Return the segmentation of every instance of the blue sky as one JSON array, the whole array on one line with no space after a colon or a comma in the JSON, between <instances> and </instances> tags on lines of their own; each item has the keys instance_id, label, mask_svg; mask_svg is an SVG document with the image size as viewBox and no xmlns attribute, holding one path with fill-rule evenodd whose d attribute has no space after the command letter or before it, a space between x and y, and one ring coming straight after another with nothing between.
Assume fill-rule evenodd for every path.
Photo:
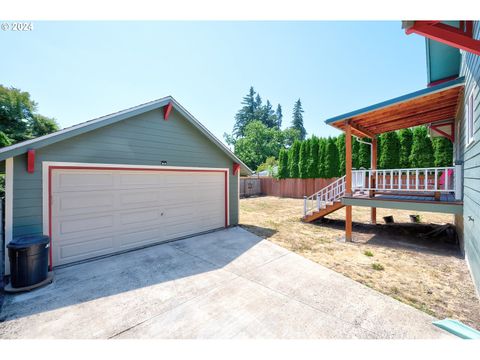
<instances>
[{"instance_id":1,"label":"blue sky","mask_svg":"<svg viewBox=\"0 0 480 360\"><path fill-rule=\"evenodd\" d=\"M64 127L171 94L220 139L224 132L232 132L234 114L241 106L240 102L252 84L265 101L269 99L275 107L280 102L284 111L284 127L290 125L292 107L297 98L301 98L304 109L304 124L308 133L320 136L336 135L337 131L324 124L324 119L425 87L426 81L424 38L414 35L406 36L402 30L400 21L388 22L325 22L34 22L34 31L21 33L0 32L0 45L3 50L0 59L0 83L6 86L13 86L29 92L39 104L39 113L55 118Z\"/></svg>"}]
</instances>

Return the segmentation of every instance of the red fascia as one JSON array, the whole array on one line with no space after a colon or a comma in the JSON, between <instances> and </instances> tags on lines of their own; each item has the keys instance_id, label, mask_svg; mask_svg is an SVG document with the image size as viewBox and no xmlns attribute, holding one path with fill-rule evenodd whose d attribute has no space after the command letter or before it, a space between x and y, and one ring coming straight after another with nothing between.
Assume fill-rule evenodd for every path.
<instances>
[{"instance_id":1,"label":"red fascia","mask_svg":"<svg viewBox=\"0 0 480 360\"><path fill-rule=\"evenodd\" d=\"M480 40L477 40L472 37L473 30L473 25L471 21L461 21L461 29L438 22L426 21L415 21L411 27L405 30L407 35L414 33L451 46L480 56Z\"/></svg>"},{"instance_id":2,"label":"red fascia","mask_svg":"<svg viewBox=\"0 0 480 360\"><path fill-rule=\"evenodd\" d=\"M173 107L173 106L172 102L169 102L166 106L165 105L163 109L164 113L164 120L168 120L168 118L170 114Z\"/></svg>"},{"instance_id":3,"label":"red fascia","mask_svg":"<svg viewBox=\"0 0 480 360\"><path fill-rule=\"evenodd\" d=\"M240 164L236 163L233 163L233 175L237 175L238 171L239 173L240 168Z\"/></svg>"},{"instance_id":4,"label":"red fascia","mask_svg":"<svg viewBox=\"0 0 480 360\"><path fill-rule=\"evenodd\" d=\"M35 167L35 150L31 149L27 151L27 172L30 173L34 173Z\"/></svg>"},{"instance_id":5,"label":"red fascia","mask_svg":"<svg viewBox=\"0 0 480 360\"><path fill-rule=\"evenodd\" d=\"M431 87L432 87L448 81L453 80L457 78L457 76L452 76L450 77L449 77L442 79L431 82L426 86Z\"/></svg>"}]
</instances>

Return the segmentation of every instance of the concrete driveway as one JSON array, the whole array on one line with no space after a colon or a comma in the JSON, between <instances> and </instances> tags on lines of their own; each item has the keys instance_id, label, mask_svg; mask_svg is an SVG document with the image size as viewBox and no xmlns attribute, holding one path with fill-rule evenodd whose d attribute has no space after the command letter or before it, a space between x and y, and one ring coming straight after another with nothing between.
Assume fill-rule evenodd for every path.
<instances>
[{"instance_id":1,"label":"concrete driveway","mask_svg":"<svg viewBox=\"0 0 480 360\"><path fill-rule=\"evenodd\" d=\"M432 317L271 243L240 228L233 228L56 270L54 284L28 293L6 296L0 316L0 338L441 338L450 336L432 325Z\"/></svg>"}]
</instances>

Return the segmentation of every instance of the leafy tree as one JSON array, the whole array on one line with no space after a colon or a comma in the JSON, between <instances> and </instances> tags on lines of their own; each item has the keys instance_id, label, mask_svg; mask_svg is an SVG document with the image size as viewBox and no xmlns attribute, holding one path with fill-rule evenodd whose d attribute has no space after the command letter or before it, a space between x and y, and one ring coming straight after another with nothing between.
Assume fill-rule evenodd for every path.
<instances>
[{"instance_id":1,"label":"leafy tree","mask_svg":"<svg viewBox=\"0 0 480 360\"><path fill-rule=\"evenodd\" d=\"M304 140L306 136L306 131L303 124L303 115L304 111L302 107L301 101L302 100L298 99L295 104L293 110L293 114L292 127L300 132L300 140Z\"/></svg>"},{"instance_id":2,"label":"leafy tree","mask_svg":"<svg viewBox=\"0 0 480 360\"><path fill-rule=\"evenodd\" d=\"M0 147L3 147L11 145L12 143L11 138L10 140L6 134L1 131L0 132Z\"/></svg>"},{"instance_id":3,"label":"leafy tree","mask_svg":"<svg viewBox=\"0 0 480 360\"><path fill-rule=\"evenodd\" d=\"M370 169L371 165L371 146L363 143L359 143L359 142L355 140L359 145L358 160L358 167L361 168ZM369 139L365 138L361 141L370 142Z\"/></svg>"},{"instance_id":4,"label":"leafy tree","mask_svg":"<svg viewBox=\"0 0 480 360\"><path fill-rule=\"evenodd\" d=\"M427 130L425 126L419 126L413 129L413 142L410 157L410 163L412 167L417 168L433 167L435 163L434 153L432 143L428 135Z\"/></svg>"},{"instance_id":5,"label":"leafy tree","mask_svg":"<svg viewBox=\"0 0 480 360\"><path fill-rule=\"evenodd\" d=\"M405 168L409 168L410 166L410 156L412 147L413 139L413 134L412 129L408 128L406 129L402 129L398 132L400 143L400 167Z\"/></svg>"},{"instance_id":6,"label":"leafy tree","mask_svg":"<svg viewBox=\"0 0 480 360\"><path fill-rule=\"evenodd\" d=\"M58 130L58 125L54 120L36 113L37 107L37 103L32 100L28 92L24 92L13 87L8 88L0 85L0 130L3 134L1 144L11 144L47 134Z\"/></svg>"},{"instance_id":7,"label":"leafy tree","mask_svg":"<svg viewBox=\"0 0 480 360\"><path fill-rule=\"evenodd\" d=\"M393 131L382 134L384 135L381 144L382 147L379 162L379 167L382 169L395 169L400 167L400 141L397 132Z\"/></svg>"},{"instance_id":8,"label":"leafy tree","mask_svg":"<svg viewBox=\"0 0 480 360\"><path fill-rule=\"evenodd\" d=\"M276 157L282 147L283 141L283 133L275 129L266 127L264 124L257 120L251 122L245 127L244 132L245 136L239 139L234 142L234 151L237 156L244 161L246 165L253 169L255 169L266 160L270 156Z\"/></svg>"},{"instance_id":9,"label":"leafy tree","mask_svg":"<svg viewBox=\"0 0 480 360\"><path fill-rule=\"evenodd\" d=\"M299 163L299 177L302 178L308 178L309 176L309 157L310 153L309 152L309 140L305 140L301 142L300 150Z\"/></svg>"},{"instance_id":10,"label":"leafy tree","mask_svg":"<svg viewBox=\"0 0 480 360\"><path fill-rule=\"evenodd\" d=\"M282 108L280 104L278 104L277 107L275 114L276 118L276 125L277 129L281 129L283 119Z\"/></svg>"},{"instance_id":11,"label":"leafy tree","mask_svg":"<svg viewBox=\"0 0 480 360\"><path fill-rule=\"evenodd\" d=\"M433 139L434 155L434 163L435 167L441 167L452 166L453 162L453 145L451 141L446 138L442 137L436 137Z\"/></svg>"},{"instance_id":12,"label":"leafy tree","mask_svg":"<svg viewBox=\"0 0 480 360\"><path fill-rule=\"evenodd\" d=\"M265 162L259 165L256 171L258 173L265 170L268 170L270 175L276 175L275 172L275 168L278 167L278 162L276 158L272 156L266 159Z\"/></svg>"},{"instance_id":13,"label":"leafy tree","mask_svg":"<svg viewBox=\"0 0 480 360\"><path fill-rule=\"evenodd\" d=\"M337 177L339 173L339 157L338 150L335 139L329 137L326 142L325 171L325 177L330 178Z\"/></svg>"},{"instance_id":14,"label":"leafy tree","mask_svg":"<svg viewBox=\"0 0 480 360\"><path fill-rule=\"evenodd\" d=\"M319 140L318 161L318 177L321 178L326 178L326 154L327 140L324 138L320 138Z\"/></svg>"},{"instance_id":15,"label":"leafy tree","mask_svg":"<svg viewBox=\"0 0 480 360\"><path fill-rule=\"evenodd\" d=\"M345 150L345 135L343 132L342 134L338 136L336 142L339 154L339 176L344 176L346 172L346 168L345 155L346 157Z\"/></svg>"},{"instance_id":16,"label":"leafy tree","mask_svg":"<svg viewBox=\"0 0 480 360\"><path fill-rule=\"evenodd\" d=\"M318 155L319 151L319 143L320 143L318 138L314 136L312 136L309 150L310 150L309 156L309 160L308 169L309 178L318 178L319 176L318 170L319 166L319 159Z\"/></svg>"},{"instance_id":17,"label":"leafy tree","mask_svg":"<svg viewBox=\"0 0 480 360\"><path fill-rule=\"evenodd\" d=\"M289 151L288 158L289 177L292 178L298 178L299 176L299 168L298 163L299 165L300 148L301 144L299 140L296 140L293 144Z\"/></svg>"},{"instance_id":18,"label":"leafy tree","mask_svg":"<svg viewBox=\"0 0 480 360\"><path fill-rule=\"evenodd\" d=\"M286 148L290 148L293 144L295 141L300 140L300 134L298 130L296 129L290 128L288 128L282 131L284 135L284 145Z\"/></svg>"},{"instance_id":19,"label":"leafy tree","mask_svg":"<svg viewBox=\"0 0 480 360\"><path fill-rule=\"evenodd\" d=\"M280 179L284 179L289 177L288 160L288 151L285 149L281 149L279 154L278 169L278 176Z\"/></svg>"}]
</instances>

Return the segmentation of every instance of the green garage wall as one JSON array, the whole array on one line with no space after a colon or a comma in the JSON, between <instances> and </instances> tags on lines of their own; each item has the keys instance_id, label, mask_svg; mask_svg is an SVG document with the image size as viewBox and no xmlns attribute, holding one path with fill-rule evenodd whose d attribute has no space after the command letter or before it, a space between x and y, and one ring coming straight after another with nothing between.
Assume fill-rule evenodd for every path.
<instances>
[{"instance_id":1,"label":"green garage wall","mask_svg":"<svg viewBox=\"0 0 480 360\"><path fill-rule=\"evenodd\" d=\"M480 93L479 89L480 81L480 57L471 53L462 51L461 76L465 76L465 89L463 103L458 112L456 122L456 144L455 151L457 160L463 161L463 178L464 202L463 219L455 218L458 228L461 234L463 227L463 238L465 255L469 263L475 284L478 292L480 292L480 181ZM474 93L474 140L471 144L467 145L466 132L465 109L465 105L468 95L473 91ZM480 25L477 20L474 24L474 38L480 39Z\"/></svg>"},{"instance_id":2,"label":"green garage wall","mask_svg":"<svg viewBox=\"0 0 480 360\"><path fill-rule=\"evenodd\" d=\"M27 172L27 158L25 154L14 157L13 216L13 236L40 234L43 232L42 225L42 162L47 161L144 165L160 165L161 160L166 160L168 166L230 168L229 187L230 225L238 225L238 176L233 176L233 161L177 111L173 110L166 122L163 118L163 110L157 109L71 138L36 150L35 171L32 175Z\"/></svg>"}]
</instances>

